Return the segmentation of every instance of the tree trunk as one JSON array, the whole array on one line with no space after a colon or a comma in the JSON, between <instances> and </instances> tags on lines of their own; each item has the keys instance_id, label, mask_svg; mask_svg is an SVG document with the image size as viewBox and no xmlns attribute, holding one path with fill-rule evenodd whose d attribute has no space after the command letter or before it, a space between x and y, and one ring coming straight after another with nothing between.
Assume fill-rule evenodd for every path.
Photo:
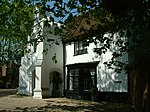
<instances>
[{"instance_id":1,"label":"tree trunk","mask_svg":"<svg viewBox=\"0 0 150 112\"><path fill-rule=\"evenodd\" d=\"M150 101L150 96L149 98L150 92L150 76L149 76L150 74L149 69L150 71L150 66L148 65L146 65L142 67L139 67L139 69L133 70L130 72L129 77L129 91L130 95L129 100L131 103L135 105L136 109L137 112L150 112L150 107L149 109Z\"/></svg>"}]
</instances>

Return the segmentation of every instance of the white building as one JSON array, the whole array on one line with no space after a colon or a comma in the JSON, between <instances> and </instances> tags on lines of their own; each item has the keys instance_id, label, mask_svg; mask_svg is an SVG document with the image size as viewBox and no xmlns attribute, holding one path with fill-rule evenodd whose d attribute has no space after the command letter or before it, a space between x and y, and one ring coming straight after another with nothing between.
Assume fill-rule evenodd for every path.
<instances>
[{"instance_id":1,"label":"white building","mask_svg":"<svg viewBox=\"0 0 150 112\"><path fill-rule=\"evenodd\" d=\"M78 41L66 43L62 43L62 42L59 36L55 36L49 33L45 33L48 27L44 27L44 19L41 23L42 33L40 34L51 40L52 43L59 43L59 45L54 44L50 47L47 47L49 42L46 38L44 41L39 43L36 47L36 50L31 44L30 49L33 49L28 53L26 53L22 59L20 70L19 80L19 84L18 93L22 94L33 95L33 98L52 97L58 97L65 96L71 98L76 98L78 99L83 98L89 95L93 86L96 86L100 92L114 92L121 93L123 92L128 93L128 78L127 74L123 73L117 73L113 70L107 68L103 63L106 61L110 60L112 56L112 52L118 49L112 43L111 48L107 52L101 56L92 51L99 47L101 43L97 42L99 44L90 43L88 47L83 47L82 41ZM128 56L126 55L117 60L128 61ZM36 33L39 29L35 27L34 31ZM56 55L57 63L54 62L55 58L55 53ZM47 54L43 53L43 50L47 50ZM113 39L116 40L116 34ZM109 34L104 35L109 37ZM35 34L34 38L36 38Z\"/></svg>"},{"instance_id":2,"label":"white building","mask_svg":"<svg viewBox=\"0 0 150 112\"><path fill-rule=\"evenodd\" d=\"M57 26L53 25L50 23L48 24L52 27L51 28L45 27L44 24L46 20L47 19L39 19L39 15L38 14L35 16L36 20L34 26L33 33L31 37L28 37L28 40L34 39L38 39L38 43L36 43L31 44L27 46L28 53L25 54L23 58L22 56L21 62L21 66L19 72L20 70L19 77L19 81L18 94L34 95L33 96L33 98L40 99L43 97L51 97L49 96L58 97L63 96L63 86L64 79L63 76L63 46L59 36L53 36L55 35L49 33L45 33L49 30L53 31L53 28ZM56 54L58 62L56 63L51 59L53 58L54 59L55 54ZM51 40L51 44L48 43L47 39ZM53 44L56 43L56 40L59 45ZM45 50L48 52L43 52ZM51 47L48 45L52 45ZM44 37L44 38L42 37L43 35ZM36 46L35 44L36 44L38 45Z\"/></svg>"},{"instance_id":3,"label":"white building","mask_svg":"<svg viewBox=\"0 0 150 112\"><path fill-rule=\"evenodd\" d=\"M96 86L100 92L107 92L105 93L112 92L121 92L119 93L126 92L124 93L128 92L128 76L124 72L120 73L116 73L115 70L110 69L109 70L107 66L103 64L105 62L111 60L112 54L115 49L115 51L117 50L116 45L115 47L113 43L110 48L111 49L108 49L106 53L101 55L101 56L94 52L92 51L96 48L99 48L100 44L101 43L99 43L95 45L94 43L90 43L88 47L84 47L82 43L82 41L76 41L74 42L73 42L66 44L65 49L65 56L66 74L65 78L66 82L65 87L66 93L66 97L75 98L80 99L80 97L84 99L85 96L89 94L92 89L93 86ZM124 62L128 60L128 56L126 55L125 55L117 59ZM116 38L114 35L114 42ZM108 36L110 35L106 35L104 36Z\"/></svg>"}]
</instances>

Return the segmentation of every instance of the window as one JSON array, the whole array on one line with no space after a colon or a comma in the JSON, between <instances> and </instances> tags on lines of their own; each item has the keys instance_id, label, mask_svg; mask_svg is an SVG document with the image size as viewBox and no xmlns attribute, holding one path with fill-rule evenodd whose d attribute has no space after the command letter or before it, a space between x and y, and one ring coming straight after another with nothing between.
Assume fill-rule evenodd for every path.
<instances>
[{"instance_id":1,"label":"window","mask_svg":"<svg viewBox=\"0 0 150 112\"><path fill-rule=\"evenodd\" d=\"M88 53L87 52L87 47L83 45L83 41L76 41L74 44L74 55L79 55Z\"/></svg>"},{"instance_id":2,"label":"window","mask_svg":"<svg viewBox=\"0 0 150 112\"><path fill-rule=\"evenodd\" d=\"M79 80L79 76L78 78L79 74L79 69L72 69L74 70L70 70L69 73L69 90L78 90Z\"/></svg>"},{"instance_id":3,"label":"window","mask_svg":"<svg viewBox=\"0 0 150 112\"><path fill-rule=\"evenodd\" d=\"M90 68L88 69L87 68L83 69L84 72L83 77L84 81L83 79L83 90L90 90L94 85L95 87L95 69Z\"/></svg>"},{"instance_id":4,"label":"window","mask_svg":"<svg viewBox=\"0 0 150 112\"><path fill-rule=\"evenodd\" d=\"M97 80L96 77L96 69L97 63L85 63L87 64L83 63L85 64L81 63L83 64L76 64L67 66L68 68L68 77L67 86L67 90L76 91L87 91L91 90L94 85L95 87L97 82L95 81Z\"/></svg>"}]
</instances>

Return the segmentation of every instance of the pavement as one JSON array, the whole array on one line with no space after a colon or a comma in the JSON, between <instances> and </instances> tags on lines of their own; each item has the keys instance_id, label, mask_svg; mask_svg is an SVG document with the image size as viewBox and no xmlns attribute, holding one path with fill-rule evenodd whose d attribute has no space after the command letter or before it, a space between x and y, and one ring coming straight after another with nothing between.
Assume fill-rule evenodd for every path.
<instances>
[{"instance_id":1,"label":"pavement","mask_svg":"<svg viewBox=\"0 0 150 112\"><path fill-rule=\"evenodd\" d=\"M37 99L33 99L32 96L29 96L17 95L15 89L0 89L0 112L134 112L134 107L130 105L118 103L100 102L94 102L81 100L77 100L64 98L53 98Z\"/></svg>"}]
</instances>

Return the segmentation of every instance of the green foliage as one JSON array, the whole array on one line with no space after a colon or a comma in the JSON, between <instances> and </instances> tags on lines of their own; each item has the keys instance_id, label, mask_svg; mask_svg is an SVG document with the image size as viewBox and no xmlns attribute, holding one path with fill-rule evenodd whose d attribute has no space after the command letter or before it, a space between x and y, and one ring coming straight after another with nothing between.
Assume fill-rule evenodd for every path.
<instances>
[{"instance_id":1,"label":"green foliage","mask_svg":"<svg viewBox=\"0 0 150 112\"><path fill-rule=\"evenodd\" d=\"M5 0L1 0L0 3L0 50L1 54L0 60L6 61L14 59L11 57L16 57L18 56L13 56L15 53L20 55L24 53L24 50L28 42L26 37L32 34L33 29L35 4L39 9L41 18L48 16L50 16L51 20L58 22L62 24L67 25L67 27L55 27L53 34L63 36L62 41L67 42L64 40L71 41L74 39L88 40L84 42L85 45L89 45L89 43L93 42L97 45L97 40L101 42L101 47L94 50L100 55L111 49L110 48L112 43L119 48L113 53L111 61L103 63L109 67L107 68L114 69L111 65L116 65L116 72L120 73L122 69L127 71L142 67L150 63L150 30L150 0L40 0L42 1L36 0L32 1L28 0L21 1L17 0L13 0L9 1ZM116 59L122 56L126 53L130 54L129 55L129 62L122 63ZM49 45L47 46L51 47L54 43L58 45L59 43L56 41L48 38ZM117 32L119 36L116 39L116 43L112 38ZM113 35L108 38L103 35L107 32ZM57 63L57 58L55 52L52 60ZM39 31L39 37L41 42L44 39L42 35L40 35L41 31ZM35 43L40 40L37 39L30 41ZM127 37L127 42L124 41L123 37ZM63 34L66 29L70 31ZM44 52L48 52L46 48ZM75 33L78 32L78 34ZM19 51L16 50L19 49Z\"/></svg>"},{"instance_id":2,"label":"green foliage","mask_svg":"<svg viewBox=\"0 0 150 112\"><path fill-rule=\"evenodd\" d=\"M89 43L93 42L97 45L97 40L101 42L101 47L94 50L100 55L101 55L110 49L112 43L118 47L117 51L114 51L113 56L110 62L103 63L109 67L107 68L114 69L112 66L113 65L117 66L116 72L120 73L119 72L123 69L127 71L142 67L144 68L150 61L150 30L150 0L40 0L42 1L36 0L32 1L28 0L21 1L17 0L11 0L9 1L5 0L1 0L0 3L0 60L5 62L22 55L28 43L27 40L27 36L32 34L33 29L35 4L39 9L41 18L48 16L50 16L51 20L68 26L65 28L64 26L55 28L53 34L63 36L62 41L67 42L64 40L71 41L74 39L88 40L84 42L85 45L89 45ZM129 53L129 63L122 63L117 60L117 58L124 55L125 53ZM50 48L54 43L58 45L60 44L56 41L52 40L48 38L49 46ZM111 33L112 35L110 38L104 37L104 33ZM116 39L115 43L112 38L115 33L119 35ZM42 35L40 35L41 31L39 31L39 37L41 42L44 39ZM52 58L52 60L57 63L56 53ZM36 39L29 42L30 43L36 43L40 40ZM127 37L127 42L124 41L123 37ZM63 34L66 29L70 31ZM74 34L78 31L78 35ZM48 52L46 48L44 52Z\"/></svg>"},{"instance_id":3,"label":"green foliage","mask_svg":"<svg viewBox=\"0 0 150 112\"><path fill-rule=\"evenodd\" d=\"M103 37L106 32L112 33L112 37L116 32L119 33L119 37L117 38L117 42L113 44L119 47L118 52L115 51L113 54L113 58L111 62L107 62L107 65L113 64L121 66L124 68L128 68L126 64L122 62L123 66L119 62L115 62L115 58L124 55L124 52L131 54L130 58L130 62L132 67L136 67L140 63L146 63L150 61L147 57L150 55L149 50L149 36L150 36L149 32L150 22L149 15L150 1L142 0L135 0L131 1L125 0L71 0L67 1L63 0L49 1L51 0L35 1L29 1L19 2L18 0L14 0L10 2L6 1L0 1L1 8L0 6L0 35L8 41L6 46L12 45L12 43L16 43L20 42L21 53L25 48L27 41L26 37L32 33L33 24L34 18L33 14L35 6L31 3L37 3L37 7L39 8L41 17L50 16L51 20L59 22L62 24L66 25L72 21L74 21L73 24L70 24L66 27L72 28L76 30L79 29L78 31L83 33L77 37L84 37L81 39L85 39L89 40L85 42L85 45L89 45L90 42L97 42L94 40L99 40L103 45L98 49L94 50L100 55L106 52L110 48L110 44L114 41L110 38ZM61 35L65 27L55 27L53 34L57 35ZM72 35L75 31L70 34L63 34L63 38L63 39L67 39L74 36ZM92 26L87 29L81 25L84 20L87 25ZM128 37L129 42L125 42L121 39L125 37L124 36ZM74 18L78 18L82 16L77 22L80 24L75 24ZM7 53L13 46L9 46L6 51ZM48 39L48 41L53 43L53 40ZM56 56L55 55L53 59L54 61ZM94 39L91 37L97 37ZM56 41L55 44L59 44ZM4 59L4 53L3 56ZM41 39L42 40L43 36Z\"/></svg>"},{"instance_id":4,"label":"green foliage","mask_svg":"<svg viewBox=\"0 0 150 112\"><path fill-rule=\"evenodd\" d=\"M0 51L1 55L0 56L0 60L1 60L6 63L6 61L12 60L15 61L22 56L26 47L27 41L27 36L31 34L33 25L34 18L33 13L34 6L33 6L25 1L23 2L21 2L17 0L7 1L8 0L4 0L0 2L0 42L1 46L0 47Z\"/></svg>"},{"instance_id":5,"label":"green foliage","mask_svg":"<svg viewBox=\"0 0 150 112\"><path fill-rule=\"evenodd\" d=\"M56 53L55 52L52 58L52 59L56 64L58 62L57 59Z\"/></svg>"},{"instance_id":6,"label":"green foliage","mask_svg":"<svg viewBox=\"0 0 150 112\"><path fill-rule=\"evenodd\" d=\"M126 63L122 63L115 60L115 58L117 58L121 56L125 53L129 53L130 57L130 67L136 68L139 64L140 62L143 66L145 62L146 63L149 63L150 61L148 58L150 53L149 52L149 40L150 32L149 34L150 23L149 14L150 14L149 10L150 6L149 7L150 1L140 0L135 0L131 1L125 0L92 0L70 0L67 4L63 4L63 2L61 2L61 4L57 4L54 9L56 8L59 9L55 12L59 12L62 11L61 13L64 15L60 16L65 18L65 22L68 24L69 22L74 21L73 18L77 18L81 16L82 16L88 25L92 25L92 22L88 21L92 18L95 23L95 21L99 23L100 23L96 28L93 24L93 26L87 30L86 28L82 27L81 23L76 25L78 26L75 26L74 22L68 26L70 26L69 28L73 27L73 29L78 29L80 25L81 26L79 31L85 33L81 35L81 36L89 40L86 45L88 45L88 42L93 42L97 39L102 43L103 43L101 48L97 49L95 49L95 53L96 52L100 55L104 53L109 49L110 49L110 44L112 44L113 40L103 37L106 32L112 33L112 37L116 32L117 34L118 32L119 36L114 44L119 47L118 52L115 51L113 54L113 58L111 62L107 62L108 67L113 64L116 66L119 66L119 69L116 69L117 72L120 68L120 67L124 69L127 68L128 64ZM121 39L125 37L129 38L127 42L125 42ZM92 40L92 37L96 37L96 39ZM59 7L65 7L63 10ZM65 16L69 15L68 18ZM74 35L72 34L73 35L69 35L70 37ZM76 12L75 14L72 12ZM81 20L80 18L79 21Z\"/></svg>"}]
</instances>

